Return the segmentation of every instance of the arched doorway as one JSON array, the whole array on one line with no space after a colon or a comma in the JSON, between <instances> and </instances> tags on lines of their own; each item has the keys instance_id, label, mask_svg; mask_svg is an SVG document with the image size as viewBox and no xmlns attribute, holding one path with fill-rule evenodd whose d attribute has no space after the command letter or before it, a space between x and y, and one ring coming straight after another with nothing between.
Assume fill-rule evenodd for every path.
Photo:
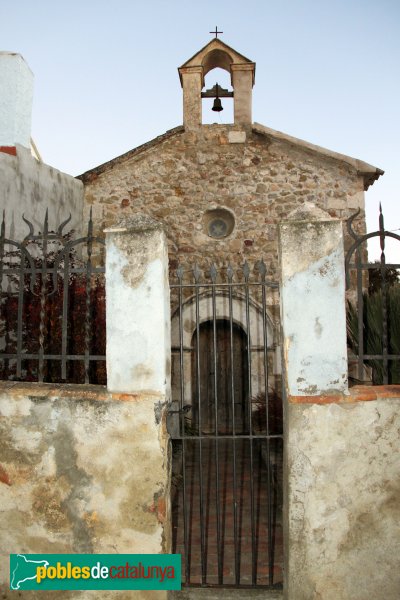
<instances>
[{"instance_id":1,"label":"arched doorway","mask_svg":"<svg viewBox=\"0 0 400 600\"><path fill-rule=\"evenodd\" d=\"M249 414L247 353L247 344L246 335L240 326L223 319L219 319L214 322L210 320L200 324L198 338L195 330L192 339L192 413L193 425L199 432L213 434L243 434L248 432Z\"/></svg>"}]
</instances>

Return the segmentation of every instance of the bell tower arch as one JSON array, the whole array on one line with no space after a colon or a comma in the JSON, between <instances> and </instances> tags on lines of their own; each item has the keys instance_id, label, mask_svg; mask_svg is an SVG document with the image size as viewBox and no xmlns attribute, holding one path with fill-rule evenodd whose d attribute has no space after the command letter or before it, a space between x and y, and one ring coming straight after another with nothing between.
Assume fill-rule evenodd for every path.
<instances>
[{"instance_id":1,"label":"bell tower arch","mask_svg":"<svg viewBox=\"0 0 400 600\"><path fill-rule=\"evenodd\" d=\"M231 83L233 90L234 112L234 124L246 127L251 127L252 121L252 90L255 80L255 63L251 61L217 38L215 38L181 66L178 70L183 91L183 123L186 130L199 128L202 124L202 91L206 74L213 69L219 67L229 72L231 77Z\"/></svg>"}]
</instances>

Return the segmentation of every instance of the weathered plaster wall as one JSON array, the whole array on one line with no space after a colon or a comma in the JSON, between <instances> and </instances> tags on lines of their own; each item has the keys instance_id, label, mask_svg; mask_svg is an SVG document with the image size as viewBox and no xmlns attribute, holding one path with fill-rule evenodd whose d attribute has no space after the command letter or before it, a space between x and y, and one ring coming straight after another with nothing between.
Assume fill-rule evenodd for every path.
<instances>
[{"instance_id":1,"label":"weathered plaster wall","mask_svg":"<svg viewBox=\"0 0 400 600\"><path fill-rule=\"evenodd\" d=\"M67 231L74 229L81 232L86 223L82 225L83 197L83 184L75 178L36 160L28 149L17 145L16 156L11 155L0 151L0 210L5 209L6 221L6 235L18 240L26 236L30 232L27 226L22 220L22 215L33 222L35 232L43 230L43 225L46 209L49 208L49 227L52 231L57 227L71 214L72 218L67 227Z\"/></svg>"},{"instance_id":2,"label":"weathered plaster wall","mask_svg":"<svg viewBox=\"0 0 400 600\"><path fill-rule=\"evenodd\" d=\"M139 215L121 221L117 227L106 229L106 254L107 342L107 386L109 390L119 392L156 392L168 403L170 396L171 345L170 324L170 297L168 279L168 266L167 245L164 232L161 225L146 215Z\"/></svg>"},{"instance_id":3,"label":"weathered plaster wall","mask_svg":"<svg viewBox=\"0 0 400 600\"><path fill-rule=\"evenodd\" d=\"M255 131L247 132L235 126L202 126L199 130L185 132L180 128L113 162L104 170L100 167L82 176L85 186L85 211L93 208L95 220L99 228L113 225L124 215L140 212L151 216L165 224L169 243L170 265L173 269L177 261L197 261L201 266L214 260L219 264L242 264L245 258L253 263L262 257L274 271L277 267L277 224L290 212L306 200L312 201L335 217L346 218L358 208L364 209L364 178L348 164ZM224 240L214 240L204 230L203 217L207 210L224 206L234 213L236 225L232 234Z\"/></svg>"},{"instance_id":4,"label":"weathered plaster wall","mask_svg":"<svg viewBox=\"0 0 400 600\"><path fill-rule=\"evenodd\" d=\"M288 216L288 220L283 222L279 228L279 241L281 276L281 315L283 340L283 349L286 365L286 389L288 395L316 395L328 392L347 390L347 361L345 307L345 281L343 243L341 223L311 203L306 203Z\"/></svg>"},{"instance_id":5,"label":"weathered plaster wall","mask_svg":"<svg viewBox=\"0 0 400 600\"><path fill-rule=\"evenodd\" d=\"M0 52L0 146L13 146L20 144L30 149L31 123L33 92L33 75L28 65L20 54L4 51Z\"/></svg>"},{"instance_id":6,"label":"weathered plaster wall","mask_svg":"<svg viewBox=\"0 0 400 600\"><path fill-rule=\"evenodd\" d=\"M287 546L286 598L297 600L368 600L374 598L389 600L399 600L400 589L400 389L389 385L387 388L351 388L350 396L324 397L295 398L287 405L287 465L289 476L287 495L287 503L289 510L289 540Z\"/></svg>"},{"instance_id":7,"label":"weathered plaster wall","mask_svg":"<svg viewBox=\"0 0 400 600\"><path fill-rule=\"evenodd\" d=\"M1 382L0 387L0 545L1 550L0 579L3 598L9 598L8 553L156 553L169 550L170 536L166 511L168 494L167 443L164 412L154 397L141 394L111 394L98 386L87 386L10 383ZM124 593L124 598L163 598L165 593L151 592ZM98 597L98 593L65 592L62 597ZM46 597L58 597L59 593L47 592ZM35 597L34 593L24 592L24 597ZM114 595L103 592L102 599Z\"/></svg>"}]
</instances>

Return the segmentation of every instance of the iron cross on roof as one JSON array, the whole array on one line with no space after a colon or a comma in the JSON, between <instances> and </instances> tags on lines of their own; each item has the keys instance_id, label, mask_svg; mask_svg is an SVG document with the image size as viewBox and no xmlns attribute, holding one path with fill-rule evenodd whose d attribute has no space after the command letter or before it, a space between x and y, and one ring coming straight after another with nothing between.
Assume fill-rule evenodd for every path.
<instances>
[{"instance_id":1,"label":"iron cross on roof","mask_svg":"<svg viewBox=\"0 0 400 600\"><path fill-rule=\"evenodd\" d=\"M215 34L215 38L218 38L218 34L222 34L223 33L222 31L218 31L218 29L216 25L215 31L211 31L208 33Z\"/></svg>"}]
</instances>

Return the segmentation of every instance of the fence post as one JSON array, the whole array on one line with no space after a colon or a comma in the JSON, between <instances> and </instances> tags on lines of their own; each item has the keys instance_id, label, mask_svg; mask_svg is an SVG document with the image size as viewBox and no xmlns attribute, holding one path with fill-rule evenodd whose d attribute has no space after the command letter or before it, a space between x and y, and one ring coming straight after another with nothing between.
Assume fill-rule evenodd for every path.
<instances>
[{"instance_id":1,"label":"fence post","mask_svg":"<svg viewBox=\"0 0 400 600\"><path fill-rule=\"evenodd\" d=\"M285 365L285 375L286 391L288 396L313 396L347 391L347 360L344 259L342 225L339 220L331 218L329 214L310 203L307 203L289 215L288 219L279 226L279 244L281 275L281 316L283 339L283 358Z\"/></svg>"},{"instance_id":2,"label":"fence post","mask_svg":"<svg viewBox=\"0 0 400 600\"><path fill-rule=\"evenodd\" d=\"M131 509L130 522L138 525L137 547L131 549L132 553L170 552L171 539L169 513L170 466L168 456L168 437L166 429L166 412L170 397L170 313L167 242L162 226L150 217L139 215L106 230L106 309L107 331L107 388L117 398L127 399L131 406L131 438L143 441L138 446L135 464L125 465L123 459L118 468L124 468L135 490L135 502ZM160 591L155 597L163 597Z\"/></svg>"},{"instance_id":3,"label":"fence post","mask_svg":"<svg viewBox=\"0 0 400 600\"><path fill-rule=\"evenodd\" d=\"M167 398L169 394L170 380L170 312L167 245L165 235L161 225L146 215L139 215L106 230L106 304L107 334L107 387L110 392L150 392Z\"/></svg>"},{"instance_id":4,"label":"fence post","mask_svg":"<svg viewBox=\"0 0 400 600\"><path fill-rule=\"evenodd\" d=\"M323 428L317 431L313 430L309 416L316 404L324 403L328 397L334 398L348 393L347 382L347 360L344 257L342 223L311 204L307 203L291 214L279 227L279 245L281 276L281 312L285 403L284 498L283 521L285 540L285 598L292 600L307 600L312 597L314 576L310 547L324 553L324 541L316 542L306 527L308 511L315 511L307 504L307 498L311 497L315 479L319 476L313 466L315 455L329 470L331 449L325 447L326 432ZM316 498L324 505L323 494ZM329 432L329 414L325 426ZM303 447L299 440L304 440Z\"/></svg>"}]
</instances>

